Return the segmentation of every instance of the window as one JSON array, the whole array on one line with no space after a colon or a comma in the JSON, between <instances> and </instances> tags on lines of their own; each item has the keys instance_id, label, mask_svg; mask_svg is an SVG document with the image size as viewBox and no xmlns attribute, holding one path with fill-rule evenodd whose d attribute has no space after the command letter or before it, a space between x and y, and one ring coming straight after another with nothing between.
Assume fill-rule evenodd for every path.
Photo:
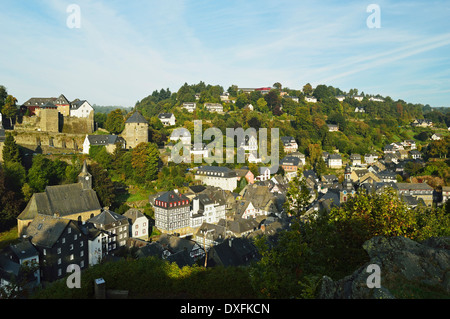
<instances>
[{"instance_id":1,"label":"window","mask_svg":"<svg viewBox=\"0 0 450 319\"><path fill-rule=\"evenodd\" d=\"M77 240L78 238L77 234L74 235L74 240Z\"/></svg>"},{"instance_id":2,"label":"window","mask_svg":"<svg viewBox=\"0 0 450 319\"><path fill-rule=\"evenodd\" d=\"M70 244L69 249L72 250L73 250L74 247L73 244Z\"/></svg>"},{"instance_id":3,"label":"window","mask_svg":"<svg viewBox=\"0 0 450 319\"><path fill-rule=\"evenodd\" d=\"M63 236L62 241L63 245L65 242L65 238Z\"/></svg>"},{"instance_id":4,"label":"window","mask_svg":"<svg viewBox=\"0 0 450 319\"><path fill-rule=\"evenodd\" d=\"M61 258L58 258L57 264L60 265L62 261Z\"/></svg>"},{"instance_id":5,"label":"window","mask_svg":"<svg viewBox=\"0 0 450 319\"><path fill-rule=\"evenodd\" d=\"M74 255L72 254L71 254L69 259L72 260L74 259Z\"/></svg>"},{"instance_id":6,"label":"window","mask_svg":"<svg viewBox=\"0 0 450 319\"><path fill-rule=\"evenodd\" d=\"M83 257L84 255L84 251L81 251L80 253L80 257Z\"/></svg>"},{"instance_id":7,"label":"window","mask_svg":"<svg viewBox=\"0 0 450 319\"><path fill-rule=\"evenodd\" d=\"M71 228L69 227L67 231L70 235L71 232Z\"/></svg>"},{"instance_id":8,"label":"window","mask_svg":"<svg viewBox=\"0 0 450 319\"><path fill-rule=\"evenodd\" d=\"M62 274L62 270L60 269L58 269L58 276L61 276Z\"/></svg>"},{"instance_id":9,"label":"window","mask_svg":"<svg viewBox=\"0 0 450 319\"><path fill-rule=\"evenodd\" d=\"M57 248L57 254L61 254L61 248Z\"/></svg>"},{"instance_id":10,"label":"window","mask_svg":"<svg viewBox=\"0 0 450 319\"><path fill-rule=\"evenodd\" d=\"M80 247L83 247L84 246L84 242L82 240L80 243Z\"/></svg>"}]
</instances>

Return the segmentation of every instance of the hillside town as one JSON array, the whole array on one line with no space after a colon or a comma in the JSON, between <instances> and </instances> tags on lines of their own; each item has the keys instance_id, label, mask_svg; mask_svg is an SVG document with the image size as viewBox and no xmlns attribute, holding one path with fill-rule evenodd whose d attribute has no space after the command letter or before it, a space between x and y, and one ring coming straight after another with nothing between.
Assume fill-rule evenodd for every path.
<instances>
[{"instance_id":1,"label":"hillside town","mask_svg":"<svg viewBox=\"0 0 450 319\"><path fill-rule=\"evenodd\" d=\"M232 167L205 163L210 153L206 144L195 144L190 135L170 137L159 147L161 161L158 171L172 162L170 151L180 142L188 151L187 157L200 156L204 161L187 169L194 177L192 181L184 183L183 187L163 190L147 194L147 203L153 213L150 217L141 207L132 207L120 214L101 205L88 164L94 162L90 155L95 147L103 147L110 155L117 150L130 151L150 142L149 121L139 110L132 110L126 117L121 134L99 133L99 129L94 120L95 110L88 101L77 99L71 102L62 94L55 98L31 98L18 108L24 114L20 122L0 121L0 150L4 147L7 134L13 134L16 142L22 145L24 154L33 157L39 152L43 155L72 154L84 158L75 183L46 186L44 191L33 193L23 210L17 214L17 240L3 249L0 256L0 287L8 287L21 276L21 265L33 265L25 289L41 286L67 277L69 266L76 263L82 270L98 264L123 258L132 250L134 258L155 257L175 263L180 267L197 264L209 267L220 266L244 266L256 261L261 257L252 239L262 235L275 238L279 232L290 229L293 216L289 212L287 193L299 179L304 181L309 193L309 204L304 213L305 218L340 206L360 192L381 193L390 187L412 209L444 205L450 195L450 186L432 187L423 180L406 182L406 167L410 164L424 165L423 154L412 139L386 144L382 150L364 154L341 154L337 148L332 152L323 151L318 160L323 166L320 172L310 165L310 156L299 151L298 140L292 136L280 136L279 143L283 157L279 159L279 169L264 166L258 153L259 145L255 135L247 135L235 150L241 149L245 155L245 163ZM228 104L237 102L223 92L220 103L204 103L207 112L225 114ZM157 117L163 126L173 130L182 129L174 113L161 112ZM180 104L182 112L194 113L200 102L185 102ZM432 127L432 122L418 119L409 124L414 127ZM339 134L340 126L329 122L327 126L329 134ZM242 93L258 90L267 95L273 87L255 89L241 88ZM444 139L443 133L434 133L429 141ZM305 103L317 103L316 97L304 96ZM359 96L349 97L339 95L335 98L341 102L345 99L359 99ZM364 108L357 106L353 113L364 113ZM384 102L380 97L370 97L372 102ZM247 104L244 109L252 111L254 106ZM299 97L285 96L297 101Z\"/></svg>"}]
</instances>

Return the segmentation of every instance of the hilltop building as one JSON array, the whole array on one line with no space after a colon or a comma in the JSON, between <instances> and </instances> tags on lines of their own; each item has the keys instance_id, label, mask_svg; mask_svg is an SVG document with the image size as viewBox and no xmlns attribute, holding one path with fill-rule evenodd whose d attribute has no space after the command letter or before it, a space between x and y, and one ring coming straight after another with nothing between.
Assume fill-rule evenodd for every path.
<instances>
[{"instance_id":1,"label":"hilltop building","mask_svg":"<svg viewBox=\"0 0 450 319\"><path fill-rule=\"evenodd\" d=\"M148 143L149 138L148 131L148 123L146 119L137 111L133 113L133 115L126 120L124 130L121 136L125 139L127 148L130 149L134 148L141 143Z\"/></svg>"}]
</instances>

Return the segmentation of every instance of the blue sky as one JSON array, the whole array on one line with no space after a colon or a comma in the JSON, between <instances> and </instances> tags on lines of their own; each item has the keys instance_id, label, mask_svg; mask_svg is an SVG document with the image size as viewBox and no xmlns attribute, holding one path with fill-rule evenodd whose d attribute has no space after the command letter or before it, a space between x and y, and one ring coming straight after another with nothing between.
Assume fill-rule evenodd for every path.
<instances>
[{"instance_id":1,"label":"blue sky","mask_svg":"<svg viewBox=\"0 0 450 319\"><path fill-rule=\"evenodd\" d=\"M243 87L270 86L277 81L292 89L300 89L305 83L333 85L347 92L354 87L367 94L379 94L413 103L429 104L433 106L450 106L450 1L310 1L288 0L271 1L261 0L201 0L197 1L171 0L166 1L70 0L53 0L31 1L1 0L0 21L0 83L22 103L31 97L59 96L62 92L70 101L76 98L87 99L91 104L133 106L137 101L162 88L169 88L174 92L186 82L192 84L202 81L208 84L221 85L226 89L233 84ZM368 28L366 21L371 14L365 10L371 3L379 5L381 16L381 28ZM66 22L69 15L66 8L71 4L77 4L80 9L81 28L69 29Z\"/></svg>"}]
</instances>

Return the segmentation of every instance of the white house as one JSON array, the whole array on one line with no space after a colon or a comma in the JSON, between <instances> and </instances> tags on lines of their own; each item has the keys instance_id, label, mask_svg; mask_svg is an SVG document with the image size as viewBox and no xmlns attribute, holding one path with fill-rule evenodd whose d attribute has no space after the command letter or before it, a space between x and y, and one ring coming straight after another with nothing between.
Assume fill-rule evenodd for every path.
<instances>
[{"instance_id":1,"label":"white house","mask_svg":"<svg viewBox=\"0 0 450 319\"><path fill-rule=\"evenodd\" d=\"M195 174L195 179L199 180L206 185L218 187L224 190L233 191L237 186L237 177L236 172L226 167L212 166L202 166L198 168Z\"/></svg>"},{"instance_id":2,"label":"white house","mask_svg":"<svg viewBox=\"0 0 450 319\"><path fill-rule=\"evenodd\" d=\"M94 111L93 107L89 104L89 102L85 100L82 101L78 100L74 100L70 105L69 116L72 117L85 118L89 117L90 113Z\"/></svg>"},{"instance_id":3,"label":"white house","mask_svg":"<svg viewBox=\"0 0 450 319\"><path fill-rule=\"evenodd\" d=\"M258 149L258 143L257 139L255 135L251 134L252 135L245 135L243 140L241 143L240 147L242 147L245 151L252 152L257 151Z\"/></svg>"},{"instance_id":4,"label":"white house","mask_svg":"<svg viewBox=\"0 0 450 319\"><path fill-rule=\"evenodd\" d=\"M229 100L229 98L230 94L228 92L224 92L224 93L220 95L220 97L221 101L226 102L230 101Z\"/></svg>"},{"instance_id":5,"label":"white house","mask_svg":"<svg viewBox=\"0 0 450 319\"><path fill-rule=\"evenodd\" d=\"M181 127L173 130L171 135L169 139L174 142L180 142L184 145L190 145L191 143L191 135L189 131L185 128Z\"/></svg>"},{"instance_id":6,"label":"white house","mask_svg":"<svg viewBox=\"0 0 450 319\"><path fill-rule=\"evenodd\" d=\"M116 143L120 143L120 144L124 149L126 147L126 143L124 139L116 135L86 135L86 137L83 144L83 154L89 154L89 149L90 151L91 146L105 146L106 150L110 153L114 152L114 151L116 147Z\"/></svg>"},{"instance_id":7,"label":"white house","mask_svg":"<svg viewBox=\"0 0 450 319\"><path fill-rule=\"evenodd\" d=\"M209 156L209 152L206 143L196 143L192 145L191 150L191 155L200 155L204 158L208 158Z\"/></svg>"},{"instance_id":8,"label":"white house","mask_svg":"<svg viewBox=\"0 0 450 319\"><path fill-rule=\"evenodd\" d=\"M128 218L130 225L130 231L129 236L132 238L136 238L140 239L147 240L149 235L149 220L140 210L131 208L127 211L123 215Z\"/></svg>"},{"instance_id":9,"label":"white house","mask_svg":"<svg viewBox=\"0 0 450 319\"><path fill-rule=\"evenodd\" d=\"M107 232L100 231L96 229L91 229L92 236L88 236L88 256L89 266L93 266L100 263L104 257L108 254L108 247L107 243L111 240Z\"/></svg>"},{"instance_id":10,"label":"white house","mask_svg":"<svg viewBox=\"0 0 450 319\"><path fill-rule=\"evenodd\" d=\"M210 112L223 112L223 105L219 103L205 103L205 108Z\"/></svg>"},{"instance_id":11,"label":"white house","mask_svg":"<svg viewBox=\"0 0 450 319\"><path fill-rule=\"evenodd\" d=\"M328 167L331 168L342 168L342 159L341 155L337 154L330 154L328 157Z\"/></svg>"},{"instance_id":12,"label":"white house","mask_svg":"<svg viewBox=\"0 0 450 319\"><path fill-rule=\"evenodd\" d=\"M271 171L269 167L259 167L258 170L259 175L255 178L260 181L265 181L270 179L271 177Z\"/></svg>"},{"instance_id":13,"label":"white house","mask_svg":"<svg viewBox=\"0 0 450 319\"><path fill-rule=\"evenodd\" d=\"M357 166L362 164L362 159L360 154L353 154L350 156L350 160L353 166Z\"/></svg>"},{"instance_id":14,"label":"white house","mask_svg":"<svg viewBox=\"0 0 450 319\"><path fill-rule=\"evenodd\" d=\"M260 163L262 162L262 158L258 157L258 155L256 151L253 151L249 153L247 160L250 163L256 163L254 164Z\"/></svg>"},{"instance_id":15,"label":"white house","mask_svg":"<svg viewBox=\"0 0 450 319\"><path fill-rule=\"evenodd\" d=\"M176 119L173 113L162 113L158 115L159 120L161 121L164 126L171 126L175 125L176 121Z\"/></svg>"},{"instance_id":16,"label":"white house","mask_svg":"<svg viewBox=\"0 0 450 319\"><path fill-rule=\"evenodd\" d=\"M378 161L378 155L374 153L368 153L370 154L365 154L364 156L364 160L366 164L373 164Z\"/></svg>"},{"instance_id":17,"label":"white house","mask_svg":"<svg viewBox=\"0 0 450 319\"><path fill-rule=\"evenodd\" d=\"M197 103L193 102L186 102L184 103L183 104L183 108L187 110L188 112L192 113L196 109Z\"/></svg>"},{"instance_id":18,"label":"white house","mask_svg":"<svg viewBox=\"0 0 450 319\"><path fill-rule=\"evenodd\" d=\"M442 138L442 134L436 133L432 135L431 138L433 141L440 140Z\"/></svg>"},{"instance_id":19,"label":"white house","mask_svg":"<svg viewBox=\"0 0 450 319\"><path fill-rule=\"evenodd\" d=\"M284 136L280 138L283 145L283 148L285 153L289 153L296 152L298 149L298 145L295 139L296 138L294 138L290 136Z\"/></svg>"},{"instance_id":20,"label":"white house","mask_svg":"<svg viewBox=\"0 0 450 319\"><path fill-rule=\"evenodd\" d=\"M222 219L226 219L226 202L219 197L214 196L214 193L204 193L202 192L195 197L192 201L191 220L191 227L194 228L200 227L204 222L212 224L216 224Z\"/></svg>"},{"instance_id":21,"label":"white house","mask_svg":"<svg viewBox=\"0 0 450 319\"><path fill-rule=\"evenodd\" d=\"M409 150L414 150L418 147L416 147L416 142L413 140L404 140L404 142L402 142L402 144L404 147L408 147L411 149Z\"/></svg>"},{"instance_id":22,"label":"white house","mask_svg":"<svg viewBox=\"0 0 450 319\"><path fill-rule=\"evenodd\" d=\"M327 124L329 132L337 132L339 130L339 126L334 124Z\"/></svg>"},{"instance_id":23,"label":"white house","mask_svg":"<svg viewBox=\"0 0 450 319\"><path fill-rule=\"evenodd\" d=\"M318 100L314 97L310 96L306 96L305 98L306 102L311 103L316 103L317 101Z\"/></svg>"},{"instance_id":24,"label":"white house","mask_svg":"<svg viewBox=\"0 0 450 319\"><path fill-rule=\"evenodd\" d=\"M368 99L371 101L380 102L384 102L384 99L376 97L372 97Z\"/></svg>"},{"instance_id":25,"label":"white house","mask_svg":"<svg viewBox=\"0 0 450 319\"><path fill-rule=\"evenodd\" d=\"M355 99L359 101L362 101L364 97L360 95L356 95L352 97L354 98L352 99Z\"/></svg>"}]
</instances>

